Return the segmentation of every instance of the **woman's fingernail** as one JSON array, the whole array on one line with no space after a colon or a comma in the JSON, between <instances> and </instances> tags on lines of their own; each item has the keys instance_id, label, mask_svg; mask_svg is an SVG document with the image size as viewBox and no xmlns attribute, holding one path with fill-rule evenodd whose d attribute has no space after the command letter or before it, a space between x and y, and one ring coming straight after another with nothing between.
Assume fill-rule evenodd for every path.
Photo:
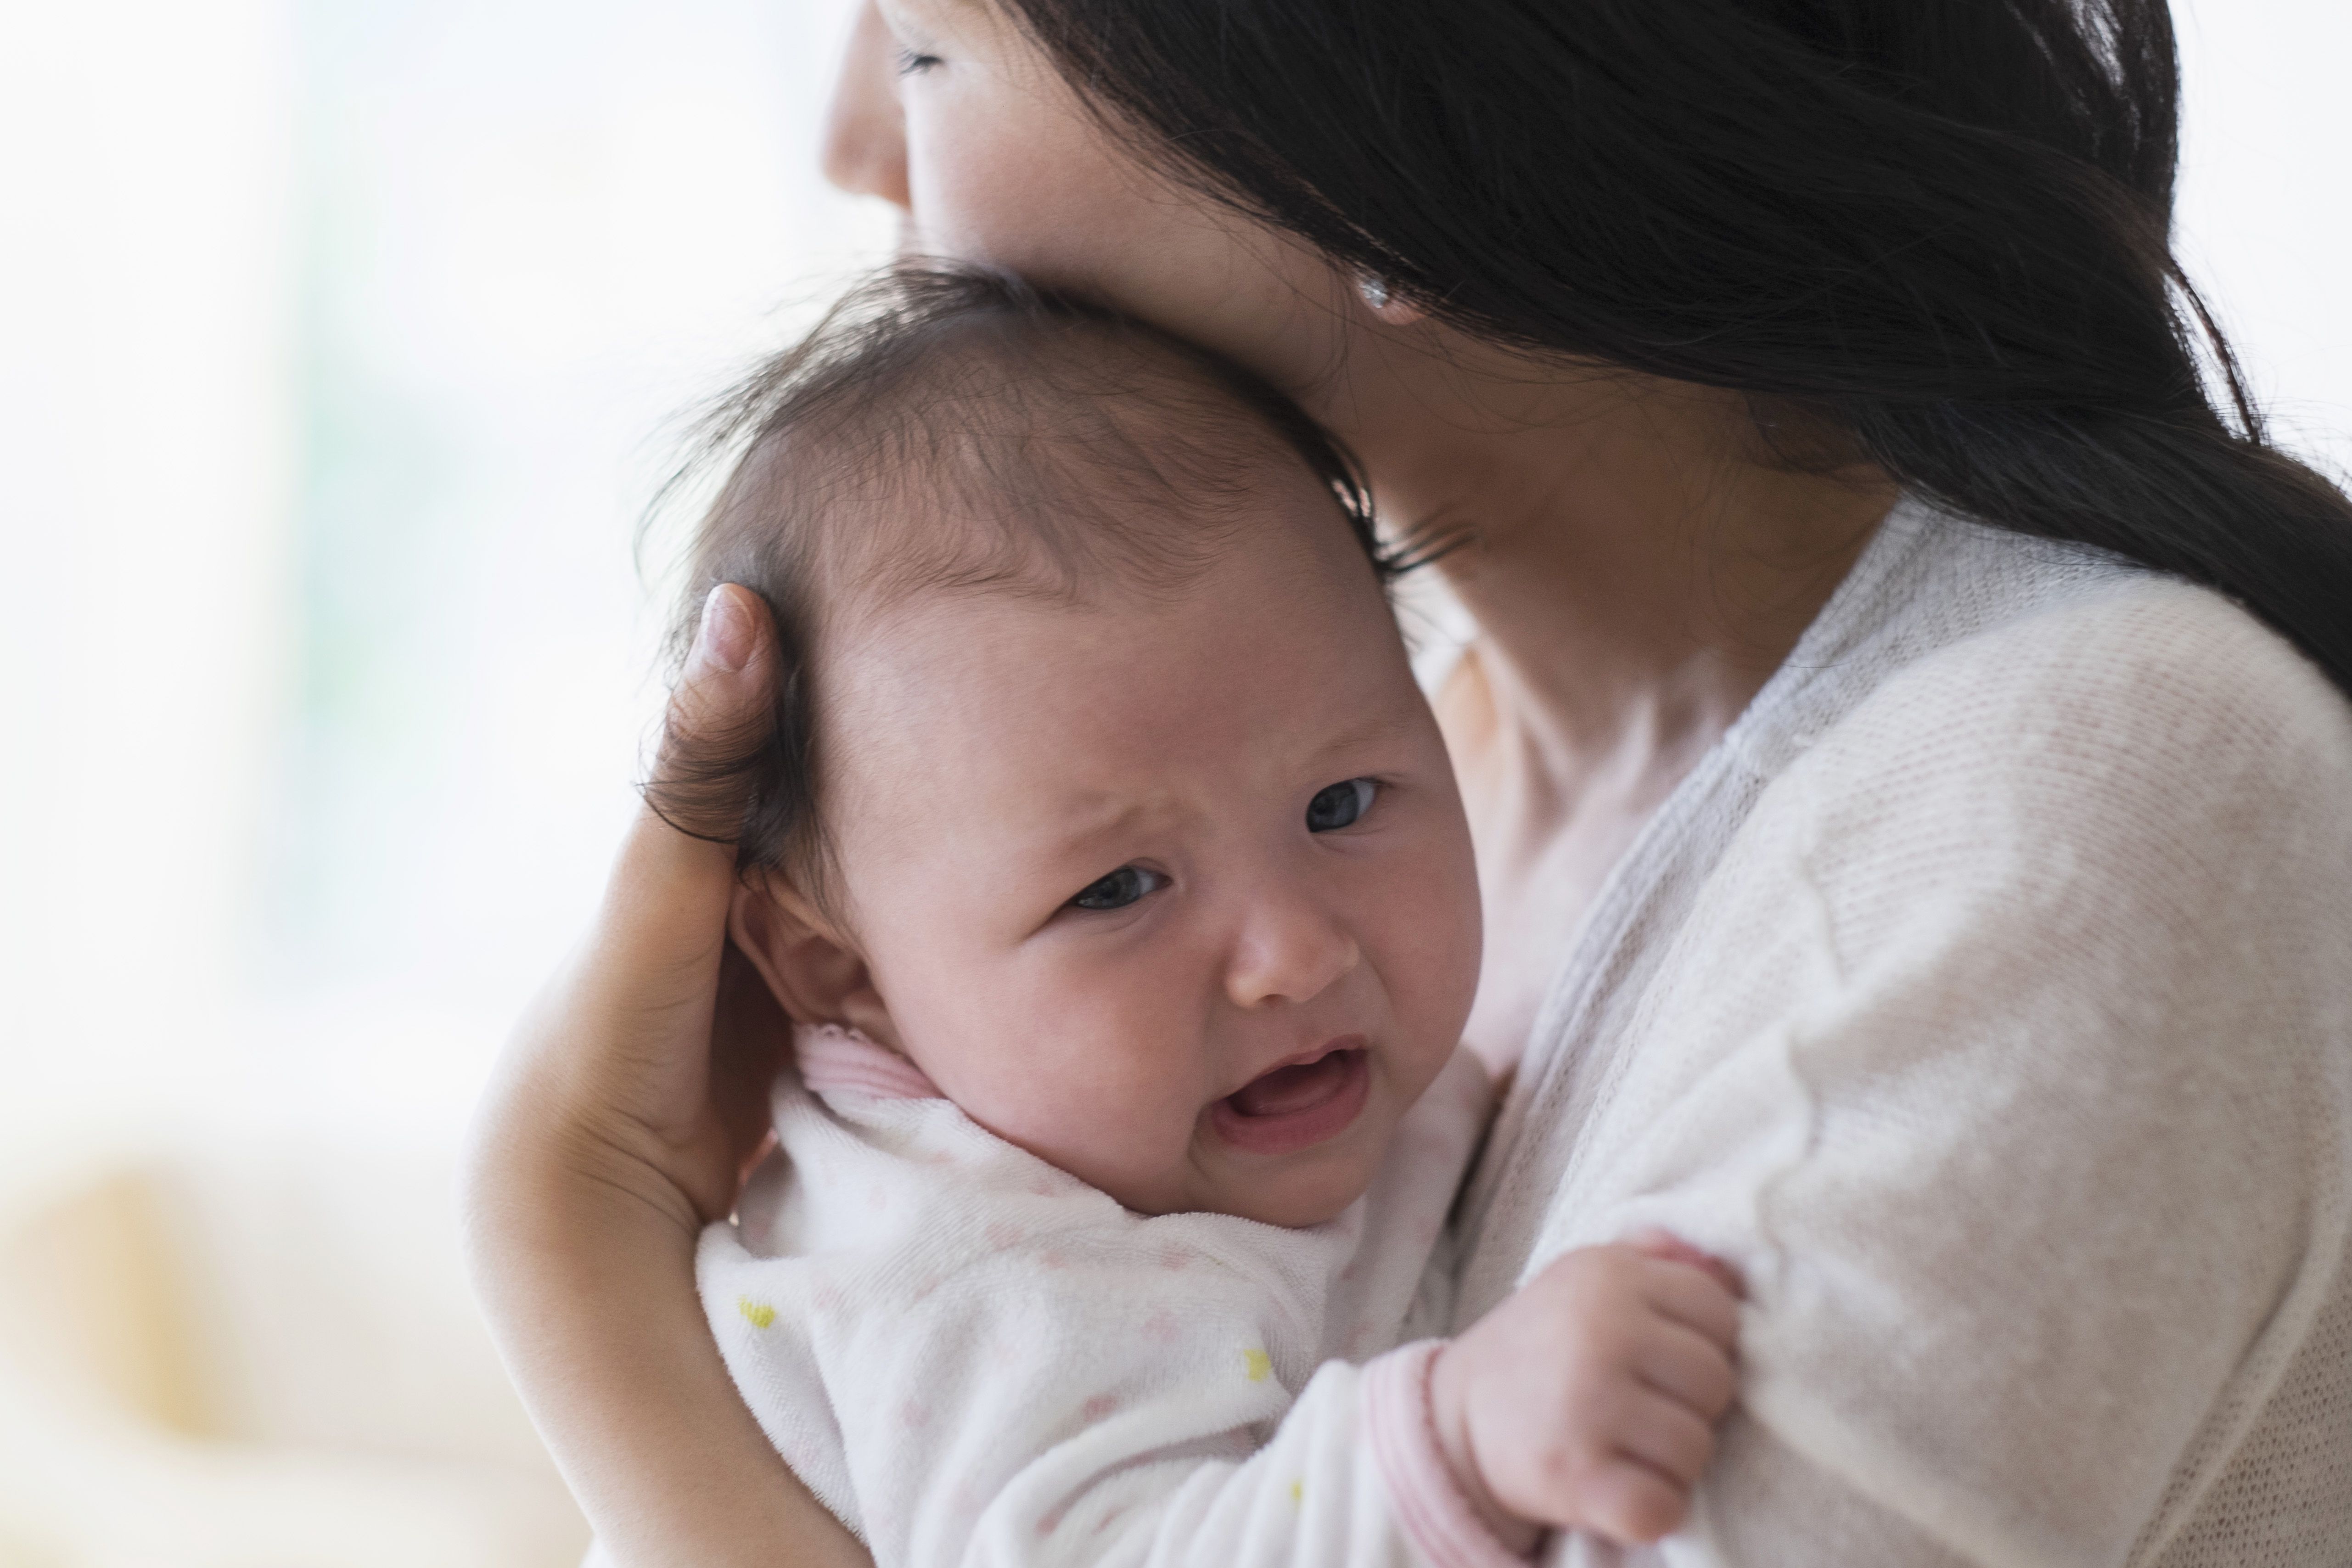
<instances>
[{"instance_id":1,"label":"woman's fingernail","mask_svg":"<svg viewBox=\"0 0 2352 1568\"><path fill-rule=\"evenodd\" d=\"M730 584L714 586L705 604L697 639L696 660L729 672L742 670L751 653L753 637L751 624Z\"/></svg>"}]
</instances>

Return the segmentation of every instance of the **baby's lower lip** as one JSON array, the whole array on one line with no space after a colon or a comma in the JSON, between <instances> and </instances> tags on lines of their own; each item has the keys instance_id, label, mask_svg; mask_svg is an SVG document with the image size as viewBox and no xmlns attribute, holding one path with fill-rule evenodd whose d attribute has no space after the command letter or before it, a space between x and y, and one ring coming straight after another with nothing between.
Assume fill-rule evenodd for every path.
<instances>
[{"instance_id":1,"label":"baby's lower lip","mask_svg":"<svg viewBox=\"0 0 2352 1568\"><path fill-rule=\"evenodd\" d=\"M1333 1049L1317 1060L1275 1069L1212 1106L1209 1121L1221 1140L1240 1150L1255 1154L1276 1155L1297 1152L1336 1136L1353 1122L1367 1101L1370 1078L1367 1051L1358 1046Z\"/></svg>"}]
</instances>

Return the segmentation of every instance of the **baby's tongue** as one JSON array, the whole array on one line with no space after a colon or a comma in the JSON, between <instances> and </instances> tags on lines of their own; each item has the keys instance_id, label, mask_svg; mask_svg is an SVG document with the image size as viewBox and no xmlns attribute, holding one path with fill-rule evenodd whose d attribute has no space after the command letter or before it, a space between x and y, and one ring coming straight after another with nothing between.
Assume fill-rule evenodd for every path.
<instances>
[{"instance_id":1,"label":"baby's tongue","mask_svg":"<svg viewBox=\"0 0 2352 1568\"><path fill-rule=\"evenodd\" d=\"M1235 1110L1244 1115L1260 1117L1280 1116L1309 1108L1328 1098L1339 1087L1346 1073L1345 1052L1334 1051L1315 1062L1277 1068L1247 1085L1228 1098Z\"/></svg>"}]
</instances>

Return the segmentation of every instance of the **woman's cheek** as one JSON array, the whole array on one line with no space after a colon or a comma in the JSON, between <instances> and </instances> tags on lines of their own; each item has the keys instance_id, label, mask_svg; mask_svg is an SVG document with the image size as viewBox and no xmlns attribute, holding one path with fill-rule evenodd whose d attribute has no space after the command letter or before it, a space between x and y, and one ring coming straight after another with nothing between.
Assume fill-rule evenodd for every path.
<instances>
[{"instance_id":1,"label":"woman's cheek","mask_svg":"<svg viewBox=\"0 0 2352 1568\"><path fill-rule=\"evenodd\" d=\"M1087 204L1070 178L1072 171L1100 153L1036 95L1000 83L976 64L950 67L939 80L912 84L905 98L910 205L922 247L929 253L1031 272L1042 237L1083 230Z\"/></svg>"}]
</instances>

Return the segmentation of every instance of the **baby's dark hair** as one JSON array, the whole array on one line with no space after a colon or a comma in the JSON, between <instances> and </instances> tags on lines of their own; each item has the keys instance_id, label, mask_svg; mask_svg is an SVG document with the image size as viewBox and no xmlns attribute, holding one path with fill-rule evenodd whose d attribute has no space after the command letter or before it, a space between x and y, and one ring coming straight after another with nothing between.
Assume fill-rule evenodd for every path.
<instances>
[{"instance_id":1,"label":"baby's dark hair","mask_svg":"<svg viewBox=\"0 0 2352 1568\"><path fill-rule=\"evenodd\" d=\"M757 593L775 619L778 680L772 711L731 735L665 735L661 770L644 788L650 807L686 833L737 846L740 870L775 869L822 905L828 858L818 806L817 711L811 677L819 632L846 600L868 606L919 592L987 592L1078 603L1102 584L1152 596L1175 592L1208 565L1239 526L1268 461L1298 461L1333 497L1383 588L1399 565L1376 537L1368 491L1351 455L1294 402L1245 368L1105 308L988 270L901 262L856 288L799 344L767 361L712 405L697 427L692 457L665 495L722 466L727 476L692 537L667 652L682 666L710 590L730 582Z\"/></svg>"}]
</instances>

